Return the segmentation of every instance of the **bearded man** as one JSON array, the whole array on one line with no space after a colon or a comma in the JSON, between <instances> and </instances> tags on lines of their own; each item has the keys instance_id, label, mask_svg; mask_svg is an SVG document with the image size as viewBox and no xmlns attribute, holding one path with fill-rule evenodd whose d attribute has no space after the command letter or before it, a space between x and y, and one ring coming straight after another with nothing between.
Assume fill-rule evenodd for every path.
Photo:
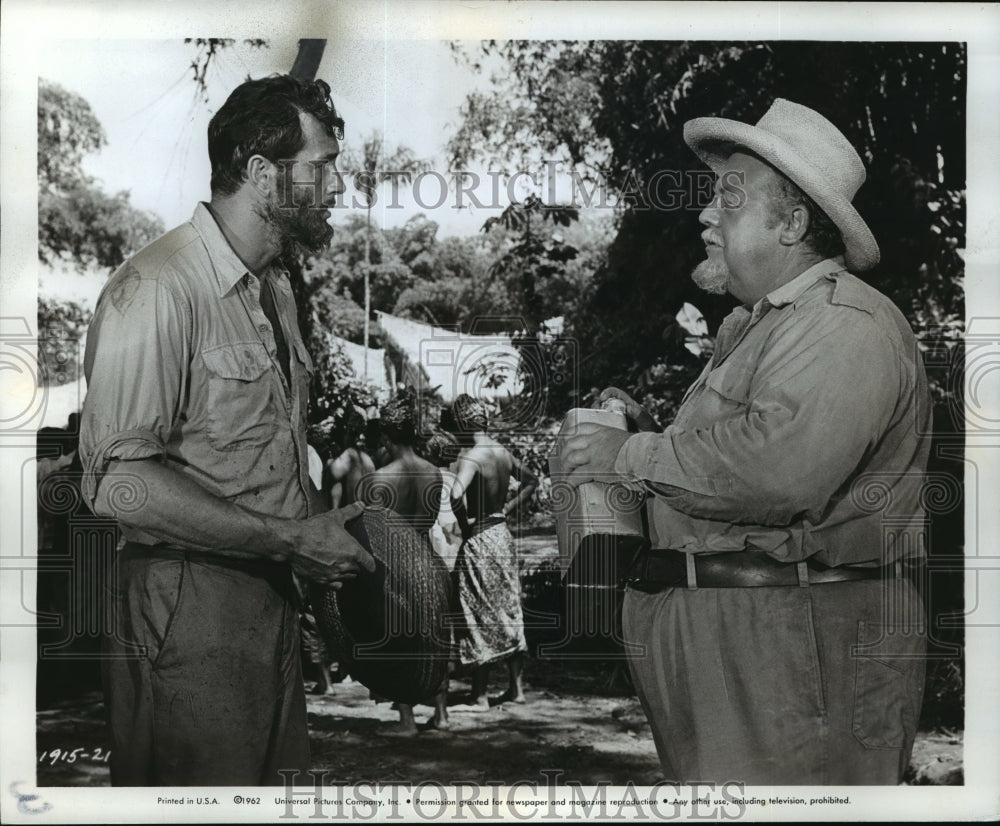
<instances>
[{"instance_id":1,"label":"bearded man","mask_svg":"<svg viewBox=\"0 0 1000 826\"><path fill-rule=\"evenodd\" d=\"M726 119L701 117L685 125L685 142L718 174L714 201L700 214L708 256L692 277L705 290L731 293L740 303L719 330L715 352L666 431L633 433L586 424L565 445L574 484L615 474L648 490L652 549L640 557L628 573L623 622L633 676L667 780L762 784L897 784L908 764L922 700L925 638L923 605L905 570L925 553L926 540L920 493L927 459L930 405L924 370L907 320L887 298L853 275L879 263L877 242L851 203L866 174L855 149L832 123L811 109L779 98L755 126ZM622 398L639 428L652 419L624 392L609 387L602 396Z\"/></svg>"},{"instance_id":2,"label":"bearded man","mask_svg":"<svg viewBox=\"0 0 1000 826\"><path fill-rule=\"evenodd\" d=\"M125 540L118 557L116 606L119 630L109 642L103 673L112 734L112 782L117 785L280 785L279 770L308 770L310 759L293 574L330 585L375 567L372 557L345 531L344 522L362 511L360 504L328 513L310 482L305 428L311 361L297 326L295 306L281 255L322 250L332 239L328 210L344 185L335 165L344 129L325 83L274 76L241 84L212 118L208 131L212 197L187 222L145 247L114 273L102 293L89 331L85 364L88 387L80 429L85 496L96 513L117 518Z\"/></svg>"}]
</instances>

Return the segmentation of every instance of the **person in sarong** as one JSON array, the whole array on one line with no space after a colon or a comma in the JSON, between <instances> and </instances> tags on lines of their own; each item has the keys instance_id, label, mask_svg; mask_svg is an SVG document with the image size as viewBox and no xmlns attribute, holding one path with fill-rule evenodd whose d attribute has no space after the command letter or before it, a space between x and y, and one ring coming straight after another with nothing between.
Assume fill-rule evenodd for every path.
<instances>
[{"instance_id":1,"label":"person in sarong","mask_svg":"<svg viewBox=\"0 0 1000 826\"><path fill-rule=\"evenodd\" d=\"M374 452L388 461L383 466L360 480L353 493L353 498L366 504L386 507L405 518L427 544L431 545L430 531L438 520L444 484L442 471L416 453L414 448L418 440L414 399L410 393L403 391L380 410L380 441ZM383 734L413 736L418 733L412 705L397 702L394 706L399 712L400 720L397 728L382 730ZM448 728L446 704L447 698L447 680L434 698L435 711L428 723L429 728Z\"/></svg>"},{"instance_id":2,"label":"person in sarong","mask_svg":"<svg viewBox=\"0 0 1000 826\"><path fill-rule=\"evenodd\" d=\"M538 484L537 479L505 448L487 434L487 412L483 403L463 393L456 398L451 408L451 420L461 449L454 467L455 478L451 490L452 507L460 517L464 540L458 555L455 572L458 608L462 618L456 632L460 665L473 667L470 705L478 711L491 707L487 693L489 665L503 660L507 662L509 682L507 691L499 701L525 702L521 676L527 648L521 603L519 571L514 541L506 520L507 515L528 500ZM511 479L517 479L520 484L517 495L506 502Z\"/></svg>"}]
</instances>

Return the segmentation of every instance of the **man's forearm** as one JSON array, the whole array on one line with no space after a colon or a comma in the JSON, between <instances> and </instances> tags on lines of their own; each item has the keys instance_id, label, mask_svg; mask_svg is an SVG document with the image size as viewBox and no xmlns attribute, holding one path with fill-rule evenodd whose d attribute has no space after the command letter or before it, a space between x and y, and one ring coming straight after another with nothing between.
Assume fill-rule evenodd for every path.
<instances>
[{"instance_id":1,"label":"man's forearm","mask_svg":"<svg viewBox=\"0 0 1000 826\"><path fill-rule=\"evenodd\" d=\"M114 516L122 525L135 528L170 544L194 550L235 551L280 560L285 559L295 551L294 535L297 521L268 516L253 512L215 496L187 477L155 459L111 463L98 488L94 509L101 515ZM135 489L119 503L114 489L117 483Z\"/></svg>"},{"instance_id":2,"label":"man's forearm","mask_svg":"<svg viewBox=\"0 0 1000 826\"><path fill-rule=\"evenodd\" d=\"M517 493L507 504L504 508L504 515L517 510L521 505L529 500L531 496L537 488L537 483L533 485L525 484L520 487Z\"/></svg>"},{"instance_id":3,"label":"man's forearm","mask_svg":"<svg viewBox=\"0 0 1000 826\"><path fill-rule=\"evenodd\" d=\"M457 498L451 498L450 505L463 539L467 539L471 536L472 532L470 521L466 508L464 497L461 496Z\"/></svg>"}]
</instances>

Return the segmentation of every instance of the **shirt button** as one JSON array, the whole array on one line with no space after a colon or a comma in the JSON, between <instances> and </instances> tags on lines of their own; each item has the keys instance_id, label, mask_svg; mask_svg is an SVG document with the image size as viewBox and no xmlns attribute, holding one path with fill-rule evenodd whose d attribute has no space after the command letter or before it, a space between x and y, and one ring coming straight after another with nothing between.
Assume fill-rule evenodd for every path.
<instances>
[{"instance_id":1,"label":"shirt button","mask_svg":"<svg viewBox=\"0 0 1000 826\"><path fill-rule=\"evenodd\" d=\"M262 332L268 332L271 330L270 329L269 325L265 324L261 324L259 327L259 331Z\"/></svg>"}]
</instances>

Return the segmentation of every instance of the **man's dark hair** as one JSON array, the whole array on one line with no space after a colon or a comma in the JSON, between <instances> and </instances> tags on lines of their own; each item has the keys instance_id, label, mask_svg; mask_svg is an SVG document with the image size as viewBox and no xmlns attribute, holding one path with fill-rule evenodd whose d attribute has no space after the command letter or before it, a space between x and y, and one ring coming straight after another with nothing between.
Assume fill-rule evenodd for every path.
<instances>
[{"instance_id":1,"label":"man's dark hair","mask_svg":"<svg viewBox=\"0 0 1000 826\"><path fill-rule=\"evenodd\" d=\"M368 425L364 416L355 409L353 405L348 404L340 424L340 437L338 441L342 442L344 449L352 448L356 447L362 436L365 432Z\"/></svg>"},{"instance_id":2,"label":"man's dark hair","mask_svg":"<svg viewBox=\"0 0 1000 826\"><path fill-rule=\"evenodd\" d=\"M322 460L325 462L329 459L334 458L340 452L336 449L336 445L331 421L310 425L307 429L307 440L308 444L314 447Z\"/></svg>"},{"instance_id":3,"label":"man's dark hair","mask_svg":"<svg viewBox=\"0 0 1000 826\"><path fill-rule=\"evenodd\" d=\"M330 135L343 130L344 121L337 113L330 98L330 87L324 80L306 81L286 75L274 75L264 78L247 81L236 88L211 120L208 129L208 148L211 165L211 190L213 194L231 194L237 191L245 180L247 163L252 156L258 154L273 162L294 157L305 145L299 114L303 112L315 116Z\"/></svg>"},{"instance_id":4,"label":"man's dark hair","mask_svg":"<svg viewBox=\"0 0 1000 826\"><path fill-rule=\"evenodd\" d=\"M426 459L439 468L447 468L457 459L460 451L460 446L454 435L445 431L437 431L428 438L423 447L421 453Z\"/></svg>"},{"instance_id":5,"label":"man's dark hair","mask_svg":"<svg viewBox=\"0 0 1000 826\"><path fill-rule=\"evenodd\" d=\"M440 413L439 422L439 429L447 433L452 434L456 433L456 427L450 406L443 408Z\"/></svg>"},{"instance_id":6,"label":"man's dark hair","mask_svg":"<svg viewBox=\"0 0 1000 826\"><path fill-rule=\"evenodd\" d=\"M802 240L812 252L825 259L844 254L846 248L839 230L833 222L813 200L794 183L778 172L774 177L770 187L771 201L769 207L772 227L793 209L799 206L805 207L809 213L809 225Z\"/></svg>"},{"instance_id":7,"label":"man's dark hair","mask_svg":"<svg viewBox=\"0 0 1000 826\"><path fill-rule=\"evenodd\" d=\"M382 407L380 411L381 433L395 444L412 447L417 443L417 430L416 425L417 415L415 399L410 391L401 391L397 396Z\"/></svg>"},{"instance_id":8,"label":"man's dark hair","mask_svg":"<svg viewBox=\"0 0 1000 826\"><path fill-rule=\"evenodd\" d=\"M382 432L382 423L380 419L376 417L372 417L366 421L363 431L364 440L366 449L370 452L374 450L378 445Z\"/></svg>"},{"instance_id":9,"label":"man's dark hair","mask_svg":"<svg viewBox=\"0 0 1000 826\"><path fill-rule=\"evenodd\" d=\"M451 407L451 415L457 434L469 434L486 430L488 423L488 414L485 405L479 400L473 398L467 394L461 394L454 401Z\"/></svg>"}]
</instances>

